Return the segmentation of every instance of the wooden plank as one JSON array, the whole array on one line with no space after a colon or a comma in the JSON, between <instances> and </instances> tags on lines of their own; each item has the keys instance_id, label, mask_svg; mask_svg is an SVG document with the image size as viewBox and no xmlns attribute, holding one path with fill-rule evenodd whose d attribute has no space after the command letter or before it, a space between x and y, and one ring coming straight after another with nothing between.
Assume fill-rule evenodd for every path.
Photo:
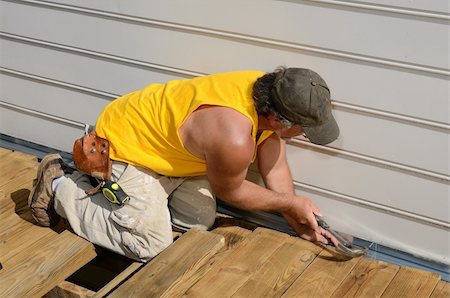
<instances>
[{"instance_id":1,"label":"wooden plank","mask_svg":"<svg viewBox=\"0 0 450 298\"><path fill-rule=\"evenodd\" d=\"M26 220L16 214L12 214L6 217L0 219L0 223L4 228L0 233L0 259L4 262L8 262L23 250L27 250L34 243L45 237L53 238L58 237L60 233L66 229L65 223L62 221L57 225L51 228L38 226L32 222L32 219ZM27 213L31 219L31 213L29 210Z\"/></svg>"},{"instance_id":2,"label":"wooden plank","mask_svg":"<svg viewBox=\"0 0 450 298\"><path fill-rule=\"evenodd\" d=\"M3 163L2 168L3 173L0 177L0 189L4 194L4 196L0 198L2 205L0 213L10 210L15 205L18 206L14 209L19 209L26 206L27 200L37 174L37 169L38 165L37 162L12 160L7 163ZM20 192L26 192L24 199L18 200L21 196ZM14 202L14 205L10 204Z\"/></svg>"},{"instance_id":3,"label":"wooden plank","mask_svg":"<svg viewBox=\"0 0 450 298\"><path fill-rule=\"evenodd\" d=\"M112 297L137 297L141 296L158 297L172 286L178 282L182 282L183 278L200 267L206 262L219 250L224 246L224 237L209 232L192 229L186 233L165 250L146 265L109 296Z\"/></svg>"},{"instance_id":4,"label":"wooden plank","mask_svg":"<svg viewBox=\"0 0 450 298\"><path fill-rule=\"evenodd\" d=\"M280 297L305 269L316 257L321 252L322 248L308 241L296 237L292 237L287 241L278 249L270 257L259 269L232 297Z\"/></svg>"},{"instance_id":5,"label":"wooden plank","mask_svg":"<svg viewBox=\"0 0 450 298\"><path fill-rule=\"evenodd\" d=\"M11 181L31 171L35 178L37 175L37 162L33 161L26 161L20 160L13 158L5 161L2 157L0 160L0 168L2 168L2 175L0 175L0 189L4 189Z\"/></svg>"},{"instance_id":6,"label":"wooden plank","mask_svg":"<svg viewBox=\"0 0 450 298\"><path fill-rule=\"evenodd\" d=\"M96 254L92 244L66 230L56 237L44 237L35 242L26 249L21 251L13 258L4 263L2 261L4 267L0 272L0 293L6 297L21 297L42 296L64 280L78 269L94 258Z\"/></svg>"},{"instance_id":7,"label":"wooden plank","mask_svg":"<svg viewBox=\"0 0 450 298\"><path fill-rule=\"evenodd\" d=\"M77 298L94 297L95 293L95 292L80 286L72 283L68 281L63 281L56 287L51 290L46 294L42 297L45 298Z\"/></svg>"},{"instance_id":8,"label":"wooden plank","mask_svg":"<svg viewBox=\"0 0 450 298\"><path fill-rule=\"evenodd\" d=\"M228 250L228 251L232 249L241 243L248 235L252 233L250 230L235 226L222 226L224 227L219 227L214 229L212 232L224 236L225 241L225 245L224 250Z\"/></svg>"},{"instance_id":9,"label":"wooden plank","mask_svg":"<svg viewBox=\"0 0 450 298\"><path fill-rule=\"evenodd\" d=\"M11 184L7 185L4 189L0 190L1 194L0 199L0 215L16 213L19 214L24 212L29 209L28 204L27 205L29 195L32 188L33 183L33 179L25 179L19 178L12 181Z\"/></svg>"},{"instance_id":10,"label":"wooden plank","mask_svg":"<svg viewBox=\"0 0 450 298\"><path fill-rule=\"evenodd\" d=\"M18 160L26 161L30 161L37 162L37 160L36 156L19 151L12 151L11 157L12 157Z\"/></svg>"},{"instance_id":11,"label":"wooden plank","mask_svg":"<svg viewBox=\"0 0 450 298\"><path fill-rule=\"evenodd\" d=\"M5 155L6 155L11 152L12 152L12 150L1 147L0 148L0 158Z\"/></svg>"},{"instance_id":12,"label":"wooden plank","mask_svg":"<svg viewBox=\"0 0 450 298\"><path fill-rule=\"evenodd\" d=\"M38 163L35 161L20 161L16 159L5 163L3 159L0 158L0 162L4 171L0 179L0 190L5 194L0 197L0 214L7 212L14 212L27 206L28 196L32 187L37 174Z\"/></svg>"},{"instance_id":13,"label":"wooden plank","mask_svg":"<svg viewBox=\"0 0 450 298\"><path fill-rule=\"evenodd\" d=\"M324 249L319 255L287 290L282 297L330 297L337 288L351 271L360 258L346 259L332 251L333 250Z\"/></svg>"},{"instance_id":14,"label":"wooden plank","mask_svg":"<svg viewBox=\"0 0 450 298\"><path fill-rule=\"evenodd\" d=\"M235 293L270 256L290 237L286 234L262 228L258 228L240 245L221 261L214 265L201 280L191 287L185 294L187 297L228 297Z\"/></svg>"},{"instance_id":15,"label":"wooden plank","mask_svg":"<svg viewBox=\"0 0 450 298\"><path fill-rule=\"evenodd\" d=\"M31 211L27 211L20 214L11 213L0 216L0 224L2 225L2 229L0 229L0 240L4 241L8 240L12 235L19 234L34 225L34 220L31 215Z\"/></svg>"},{"instance_id":16,"label":"wooden plank","mask_svg":"<svg viewBox=\"0 0 450 298\"><path fill-rule=\"evenodd\" d=\"M439 281L432 293L431 298L446 298L450 297L450 283L445 281L441 281L443 280Z\"/></svg>"},{"instance_id":17,"label":"wooden plank","mask_svg":"<svg viewBox=\"0 0 450 298\"><path fill-rule=\"evenodd\" d=\"M21 152L16 150L12 150L1 147L0 148L0 158L3 159L3 157L8 158L14 158L29 161L37 161L37 160L36 156Z\"/></svg>"},{"instance_id":18,"label":"wooden plank","mask_svg":"<svg viewBox=\"0 0 450 298\"><path fill-rule=\"evenodd\" d=\"M216 234L222 235L225 239L225 246L218 252L207 262L197 270L188 276L185 276L184 280L169 288L166 292L161 295L161 298L180 297L190 288L197 282L207 274L210 269L216 264L222 260L231 253L234 248L244 241L245 241L247 236L251 234L250 230L239 227L233 226L228 226L224 227L219 227L211 231Z\"/></svg>"},{"instance_id":19,"label":"wooden plank","mask_svg":"<svg viewBox=\"0 0 450 298\"><path fill-rule=\"evenodd\" d=\"M413 268L402 267L383 293L382 297L429 297L433 291L440 279L440 276L437 274Z\"/></svg>"},{"instance_id":20,"label":"wooden plank","mask_svg":"<svg viewBox=\"0 0 450 298\"><path fill-rule=\"evenodd\" d=\"M380 297L399 270L399 266L367 258L361 258L352 271L333 294L332 297L338 298L343 297Z\"/></svg>"}]
</instances>

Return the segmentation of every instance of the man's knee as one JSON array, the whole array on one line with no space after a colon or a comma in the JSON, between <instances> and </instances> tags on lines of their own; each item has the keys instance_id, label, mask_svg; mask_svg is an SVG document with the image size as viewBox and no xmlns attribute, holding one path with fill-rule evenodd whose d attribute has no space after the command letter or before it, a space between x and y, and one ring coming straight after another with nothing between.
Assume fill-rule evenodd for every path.
<instances>
[{"instance_id":1,"label":"man's knee","mask_svg":"<svg viewBox=\"0 0 450 298\"><path fill-rule=\"evenodd\" d=\"M208 180L204 177L196 177L185 180L172 194L169 201L169 207L171 214L172 224L176 227L185 230L195 227L204 230L208 230L213 226L216 216L216 202L211 190Z\"/></svg>"}]
</instances>

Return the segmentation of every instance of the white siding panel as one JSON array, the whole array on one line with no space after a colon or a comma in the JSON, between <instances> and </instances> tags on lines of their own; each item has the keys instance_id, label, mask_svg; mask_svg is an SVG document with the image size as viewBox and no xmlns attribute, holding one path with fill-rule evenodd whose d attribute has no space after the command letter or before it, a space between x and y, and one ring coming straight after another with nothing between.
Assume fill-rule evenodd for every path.
<instances>
[{"instance_id":1,"label":"white siding panel","mask_svg":"<svg viewBox=\"0 0 450 298\"><path fill-rule=\"evenodd\" d=\"M54 13L51 9L29 7L6 2L10 12L2 30L81 48L134 59L140 61L146 61L202 73L207 73L243 69L260 69L268 71L280 65L295 65L313 68L323 75L330 83L334 100L350 103L446 123L450 122L448 110L449 80L444 76L411 71L406 72L401 69L386 68L376 65L344 59L312 55L303 51L295 51L282 48L265 47L258 44L252 44L220 38L145 26L65 12ZM31 16L38 21L32 26L23 25L22 19L27 19ZM141 40L145 36L148 42ZM21 17L14 17L18 13Z\"/></svg>"},{"instance_id":2,"label":"white siding panel","mask_svg":"<svg viewBox=\"0 0 450 298\"><path fill-rule=\"evenodd\" d=\"M170 80L184 78L175 74L148 68L140 67L126 63L93 57L66 51L56 50L41 46L14 41L10 39L1 40L2 46L2 50L0 54L0 59L3 67L47 78L70 83L84 87L119 95L125 94L142 88L152 82L162 83Z\"/></svg>"},{"instance_id":3,"label":"white siding panel","mask_svg":"<svg viewBox=\"0 0 450 298\"><path fill-rule=\"evenodd\" d=\"M22 139L53 148L64 151L68 148L73 148L73 142L83 134L83 129L77 128L69 125L65 125L54 121L50 121L44 118L37 117L0 106L0 121L1 133Z\"/></svg>"},{"instance_id":4,"label":"white siding panel","mask_svg":"<svg viewBox=\"0 0 450 298\"><path fill-rule=\"evenodd\" d=\"M375 117L364 114L350 113L346 111L336 110L335 116L339 124L341 131L340 137L331 146L345 149L352 152L358 152L395 162L412 166L447 175L450 175L449 166L448 168L450 147L448 145L449 136L447 131L443 129L433 129L417 125L413 125L399 121L394 121L380 117Z\"/></svg>"},{"instance_id":5,"label":"white siding panel","mask_svg":"<svg viewBox=\"0 0 450 298\"><path fill-rule=\"evenodd\" d=\"M0 100L20 106L26 106L30 109L72 120L83 123L94 124L99 114L105 105L109 103L108 99L102 98L88 94L81 93L73 90L56 87L51 85L43 84L30 80L24 80L13 76L5 75L0 73L0 79L5 87L0 90ZM69 147L65 147L64 150L71 151L73 143ZM54 136L49 135L50 139Z\"/></svg>"},{"instance_id":6,"label":"white siding panel","mask_svg":"<svg viewBox=\"0 0 450 298\"><path fill-rule=\"evenodd\" d=\"M331 145L340 148L344 148L353 152L358 152L408 165L413 165L420 168L449 175L448 160L448 134L440 128L436 130L389 120L368 115L362 115L351 112L338 110L334 113L339 121L342 133L340 139ZM74 84L118 95L139 89L153 81L159 82L177 77L166 74L159 74L146 70L133 68L128 65L122 65L79 55L72 55L63 52L25 45L5 40L3 44L2 56L5 67L25 71L41 76L70 82ZM8 89L13 95L5 95L3 100L11 101L13 96L20 98L25 91L17 93L12 89ZM102 105L93 106L92 111L97 112ZM69 102L77 96L73 91L71 96ZM41 96L41 104L45 104L45 96ZM55 108L52 112L57 112L64 104ZM89 106L89 99L80 106ZM91 124L95 121L90 114L89 120ZM16 56L23 57L25 59L11 59ZM25 96L30 96L34 92L30 91ZM37 91L45 94L45 90ZM60 95L51 95L55 98ZM415 150L410 150L413 146ZM39 89L37 84L35 88Z\"/></svg>"},{"instance_id":7,"label":"white siding panel","mask_svg":"<svg viewBox=\"0 0 450 298\"><path fill-rule=\"evenodd\" d=\"M370 239L376 243L411 253L416 256L448 264L450 252L450 235L447 229L437 228L433 226L410 220L397 216L372 210L355 205L348 204L316 193L305 191L298 192L311 198L319 205L329 224L338 230L363 239ZM448 202L440 206L448 211L450 206ZM434 204L430 199L429 203ZM423 198L423 200L428 200L428 198ZM447 217L450 216L447 212Z\"/></svg>"},{"instance_id":8,"label":"white siding panel","mask_svg":"<svg viewBox=\"0 0 450 298\"><path fill-rule=\"evenodd\" d=\"M392 0L359 0L359 2L363 2L369 4L380 5L385 5L395 7L399 7L405 9L412 9L427 12L445 13L448 14L450 13L450 3L446 0L435 0L431 1L427 0L397 0L393 2Z\"/></svg>"},{"instance_id":9,"label":"white siding panel","mask_svg":"<svg viewBox=\"0 0 450 298\"><path fill-rule=\"evenodd\" d=\"M449 222L449 209L442 206L448 206L450 189L448 183L435 179L426 179L421 176L379 166L375 164L365 163L338 155L325 154L294 146L288 146L288 156L294 180L343 194L349 194L364 201L372 202L388 206Z\"/></svg>"},{"instance_id":10,"label":"white siding panel","mask_svg":"<svg viewBox=\"0 0 450 298\"><path fill-rule=\"evenodd\" d=\"M120 5L120 1L116 0L111 3L93 4L89 1L75 1L82 6L92 7L115 12L158 20L164 20L175 23L188 24L204 28L210 28L279 40L285 40L300 44L312 45L319 48L334 49L344 52L359 53L365 55L438 67L442 67L443 59L447 60L445 66L448 70L448 45L446 41L448 34L446 23L412 18L400 17L396 19L395 26L391 26L392 15L359 10L355 11L342 6L333 6L334 9L313 1L243 1L237 0L222 2L204 0L188 1L138 1L125 5ZM436 40L433 36L442 36L441 40ZM74 1L66 1L66 3L74 3Z\"/></svg>"}]
</instances>

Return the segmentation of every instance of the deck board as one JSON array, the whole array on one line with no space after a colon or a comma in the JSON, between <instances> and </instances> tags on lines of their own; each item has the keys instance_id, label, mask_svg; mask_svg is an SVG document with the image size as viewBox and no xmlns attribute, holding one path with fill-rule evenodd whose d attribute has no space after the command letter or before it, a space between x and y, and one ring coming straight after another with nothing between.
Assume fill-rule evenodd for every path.
<instances>
[{"instance_id":1,"label":"deck board","mask_svg":"<svg viewBox=\"0 0 450 298\"><path fill-rule=\"evenodd\" d=\"M277 297L281 296L316 257L320 253L322 249L318 246L306 241L298 241L297 238L291 237L278 248L258 270L232 297Z\"/></svg>"},{"instance_id":2,"label":"deck board","mask_svg":"<svg viewBox=\"0 0 450 298\"><path fill-rule=\"evenodd\" d=\"M58 284L63 281L74 272L74 268L79 268L96 256L93 246L89 243L66 230L56 237L48 234L35 242L31 245L3 263L3 267L0 271L0 292L6 297L24 297L41 296L45 294Z\"/></svg>"},{"instance_id":3,"label":"deck board","mask_svg":"<svg viewBox=\"0 0 450 298\"><path fill-rule=\"evenodd\" d=\"M399 270L399 266L379 261L366 258L361 258L354 268L342 283L332 295L333 298L350 297L380 297Z\"/></svg>"},{"instance_id":4,"label":"deck board","mask_svg":"<svg viewBox=\"0 0 450 298\"><path fill-rule=\"evenodd\" d=\"M250 225L244 228L234 225L239 221L234 219L210 232L194 230L185 233L170 247L147 264L134 263L118 275L121 279L113 280L96 293L73 284L68 287L63 280L95 257L96 253L92 244L72 233L63 221L53 229L37 226L27 206L27 199L37 173L38 162L34 156L0 148L0 223L3 228L0 232L0 285L0 297L39 297L54 289L51 294L73 290L75 295L125 297L151 296L164 297L364 297L450 297L450 284L440 280L440 276L427 271L399 266L363 257L349 260L341 258L330 248L323 248L304 240L271 230Z\"/></svg>"},{"instance_id":5,"label":"deck board","mask_svg":"<svg viewBox=\"0 0 450 298\"><path fill-rule=\"evenodd\" d=\"M258 267L262 265L289 237L288 235L262 228L258 228L252 233L248 237L227 256L220 262L214 265L205 276L184 294L188 297L230 297L256 272Z\"/></svg>"},{"instance_id":6,"label":"deck board","mask_svg":"<svg viewBox=\"0 0 450 298\"><path fill-rule=\"evenodd\" d=\"M234 226L228 226L224 227L219 227L212 231L213 233L218 234L223 236L225 240L225 244L223 248L210 258L208 262L207 262L196 271L185 277L182 282L177 283L177 284L169 289L163 294L162 293L161 298L165 298L180 297L192 287L196 283L204 277L214 265L220 262L230 254L234 249L237 246L250 234L251 234L251 231L246 229Z\"/></svg>"},{"instance_id":7,"label":"deck board","mask_svg":"<svg viewBox=\"0 0 450 298\"><path fill-rule=\"evenodd\" d=\"M218 251L225 245L224 236L198 230L191 230L179 238L173 245L172 245L146 266L128 280L113 293L109 297L141 297L145 296L154 297L159 297L173 285L182 281L183 277L189 274L189 271L194 271L199 268L213 256Z\"/></svg>"},{"instance_id":8,"label":"deck board","mask_svg":"<svg viewBox=\"0 0 450 298\"><path fill-rule=\"evenodd\" d=\"M450 283L443 281L439 281L437 285L433 291L432 295L429 297L434 298L446 298L450 297Z\"/></svg>"},{"instance_id":9,"label":"deck board","mask_svg":"<svg viewBox=\"0 0 450 298\"><path fill-rule=\"evenodd\" d=\"M359 260L358 258L347 260L329 250L324 249L318 256L289 288L282 297L330 297L332 294L348 275Z\"/></svg>"},{"instance_id":10,"label":"deck board","mask_svg":"<svg viewBox=\"0 0 450 298\"><path fill-rule=\"evenodd\" d=\"M37 174L38 163L36 157L19 152L4 149L0 147L0 224L2 228L0 232L0 262L2 266L0 270L0 296L5 297L19 297L42 296L70 275L95 257L96 253L92 244L68 231L62 222L53 229L37 226L27 206L27 200Z\"/></svg>"},{"instance_id":11,"label":"deck board","mask_svg":"<svg viewBox=\"0 0 450 298\"><path fill-rule=\"evenodd\" d=\"M382 296L383 297L429 297L440 280L440 276L436 274L429 272L417 269L412 268L402 267L388 286Z\"/></svg>"}]
</instances>

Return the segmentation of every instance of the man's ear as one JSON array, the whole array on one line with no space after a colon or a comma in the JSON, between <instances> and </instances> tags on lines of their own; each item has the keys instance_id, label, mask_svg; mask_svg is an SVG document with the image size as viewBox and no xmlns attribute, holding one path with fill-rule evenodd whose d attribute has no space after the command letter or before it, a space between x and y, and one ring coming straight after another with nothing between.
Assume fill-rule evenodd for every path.
<instances>
[{"instance_id":1,"label":"man's ear","mask_svg":"<svg viewBox=\"0 0 450 298\"><path fill-rule=\"evenodd\" d=\"M272 115L267 116L267 119L269 124L274 130L281 129L283 126L279 118L274 115L270 114Z\"/></svg>"}]
</instances>

